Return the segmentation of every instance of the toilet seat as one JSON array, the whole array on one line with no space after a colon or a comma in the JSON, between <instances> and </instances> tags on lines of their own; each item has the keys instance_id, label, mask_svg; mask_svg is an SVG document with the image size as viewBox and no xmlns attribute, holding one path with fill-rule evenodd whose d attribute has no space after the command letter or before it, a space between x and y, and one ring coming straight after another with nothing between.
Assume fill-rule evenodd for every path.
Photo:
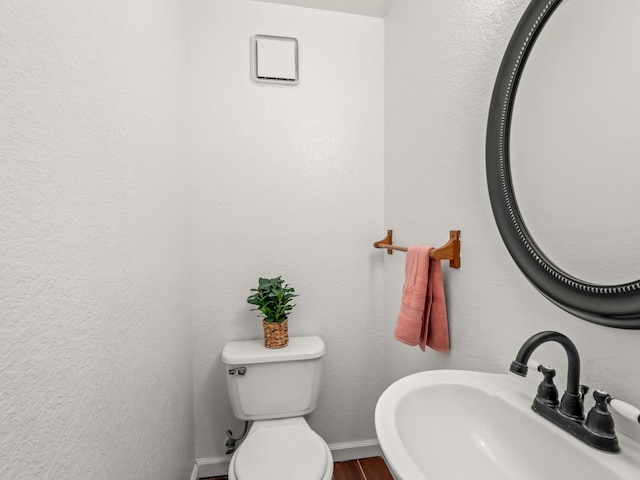
<instances>
[{"instance_id":1,"label":"toilet seat","mask_svg":"<svg viewBox=\"0 0 640 480\"><path fill-rule=\"evenodd\" d=\"M299 425L287 425L259 430L249 435L236 452L235 459L234 473L238 480L299 480L303 478L307 480L322 480L325 476L328 461L326 445L319 435L309 428Z\"/></svg>"}]
</instances>

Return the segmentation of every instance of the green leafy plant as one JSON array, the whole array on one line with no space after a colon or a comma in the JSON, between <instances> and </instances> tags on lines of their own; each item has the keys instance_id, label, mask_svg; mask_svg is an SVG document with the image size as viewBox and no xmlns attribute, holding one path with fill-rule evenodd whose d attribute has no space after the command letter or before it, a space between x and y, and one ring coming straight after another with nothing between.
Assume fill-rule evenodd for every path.
<instances>
[{"instance_id":1,"label":"green leafy plant","mask_svg":"<svg viewBox=\"0 0 640 480\"><path fill-rule=\"evenodd\" d=\"M257 306L250 311L260 311L259 317L263 317L264 321L271 323L275 322L280 323L286 320L289 312L296 306L290 303L296 296L294 288L284 283L284 280L279 276L271 279L259 278L259 283L257 288L249 289L254 293L247 298L247 303Z\"/></svg>"}]
</instances>

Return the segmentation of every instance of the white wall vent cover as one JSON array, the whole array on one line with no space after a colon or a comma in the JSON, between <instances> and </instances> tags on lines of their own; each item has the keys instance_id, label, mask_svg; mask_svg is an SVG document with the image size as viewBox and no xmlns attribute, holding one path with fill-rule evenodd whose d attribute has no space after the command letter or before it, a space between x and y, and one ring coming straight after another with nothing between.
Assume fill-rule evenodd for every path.
<instances>
[{"instance_id":1,"label":"white wall vent cover","mask_svg":"<svg viewBox=\"0 0 640 480\"><path fill-rule=\"evenodd\" d=\"M262 35L254 35L252 43L252 78L254 82L265 84L296 85L299 83L298 61L298 41L294 38Z\"/></svg>"}]
</instances>

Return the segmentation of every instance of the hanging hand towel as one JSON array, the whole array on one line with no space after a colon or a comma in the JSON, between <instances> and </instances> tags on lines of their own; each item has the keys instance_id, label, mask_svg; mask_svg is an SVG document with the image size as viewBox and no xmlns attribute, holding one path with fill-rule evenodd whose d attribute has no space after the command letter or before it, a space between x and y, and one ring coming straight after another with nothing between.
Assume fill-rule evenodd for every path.
<instances>
[{"instance_id":1,"label":"hanging hand towel","mask_svg":"<svg viewBox=\"0 0 640 480\"><path fill-rule=\"evenodd\" d=\"M419 346L425 352L425 345L439 352L448 352L450 348L449 345L449 338L448 323L442 273L440 261L435 259L430 259L429 266L429 274L425 312L424 328L421 336L421 340Z\"/></svg>"},{"instance_id":2,"label":"hanging hand towel","mask_svg":"<svg viewBox=\"0 0 640 480\"><path fill-rule=\"evenodd\" d=\"M423 334L425 307L427 296L427 286L429 274L430 253L433 248L422 246L410 246L407 251L405 267L405 281L402 294L401 306L394 332L394 338L401 342L411 346L419 345Z\"/></svg>"}]
</instances>

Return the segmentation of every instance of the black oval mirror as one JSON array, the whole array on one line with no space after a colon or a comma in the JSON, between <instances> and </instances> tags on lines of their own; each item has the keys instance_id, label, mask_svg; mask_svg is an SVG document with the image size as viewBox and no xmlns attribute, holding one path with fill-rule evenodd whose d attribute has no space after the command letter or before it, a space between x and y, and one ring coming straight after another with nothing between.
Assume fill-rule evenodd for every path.
<instances>
[{"instance_id":1,"label":"black oval mirror","mask_svg":"<svg viewBox=\"0 0 640 480\"><path fill-rule=\"evenodd\" d=\"M486 143L486 169L490 199L495 219L504 243L519 268L533 285L547 298L568 312L592 322L607 326L621 328L640 328L640 280L617 284L600 284L580 279L557 266L538 244L526 224L518 204L512 176L513 170L511 155L511 131L515 99L526 63L539 36L552 16L563 2L559 0L532 0L519 23L508 46L499 70L490 107ZM612 9L608 2L599 6L601 10Z\"/></svg>"}]
</instances>

